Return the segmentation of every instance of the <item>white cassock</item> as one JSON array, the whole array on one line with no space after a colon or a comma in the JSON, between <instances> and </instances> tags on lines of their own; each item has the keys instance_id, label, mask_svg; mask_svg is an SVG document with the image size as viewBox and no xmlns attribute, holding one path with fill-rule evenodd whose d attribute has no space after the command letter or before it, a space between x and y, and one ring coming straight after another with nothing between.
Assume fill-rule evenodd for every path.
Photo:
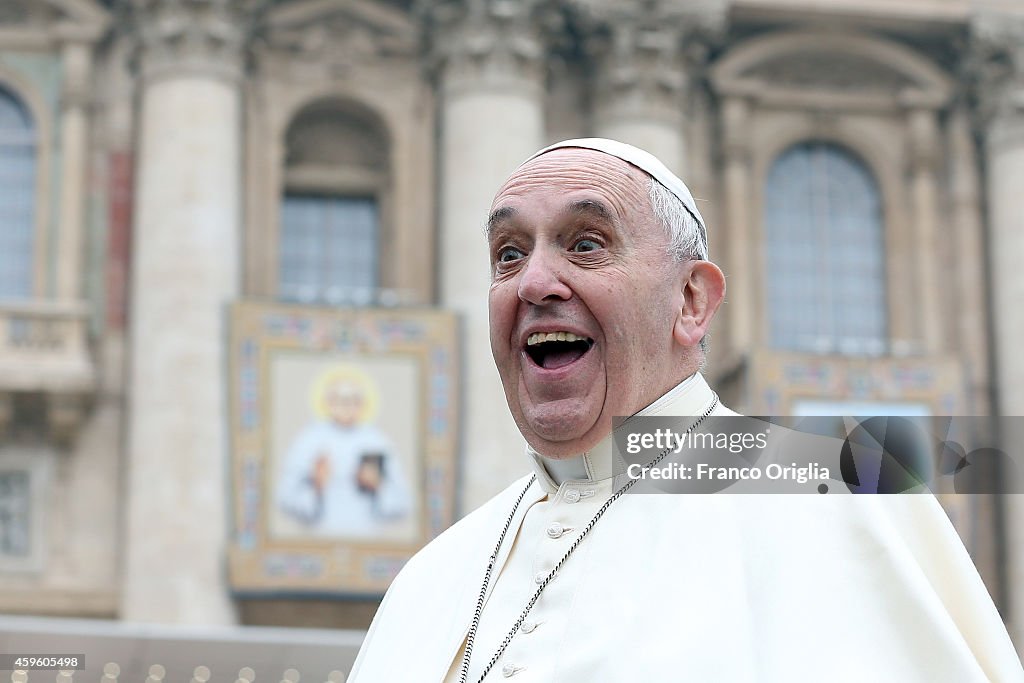
<instances>
[{"instance_id":1,"label":"white cassock","mask_svg":"<svg viewBox=\"0 0 1024 683\"><path fill-rule=\"evenodd\" d=\"M1024 672L990 596L946 515L931 495L878 495L838 496L745 494L741 495L625 495L616 500L546 588L486 680L519 683L821 681L1024 682ZM458 680L461 658L488 558L528 476L523 478L434 540L408 563L387 592L355 663L349 683L446 683ZM533 455L537 480L528 490L501 549L475 641L469 680L475 682L543 578L557 563L612 490L611 457L598 457L612 446L606 439L593 452L552 467ZM692 376L639 414L701 416L715 397L700 375ZM561 479L575 467L581 469L576 479ZM711 415L735 414L720 405Z\"/></svg>"}]
</instances>

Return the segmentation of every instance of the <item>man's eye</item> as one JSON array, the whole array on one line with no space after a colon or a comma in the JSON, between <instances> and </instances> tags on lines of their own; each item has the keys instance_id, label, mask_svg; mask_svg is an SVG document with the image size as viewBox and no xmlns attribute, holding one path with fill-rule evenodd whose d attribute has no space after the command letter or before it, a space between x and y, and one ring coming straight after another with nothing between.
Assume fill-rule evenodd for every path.
<instances>
[{"instance_id":1,"label":"man's eye","mask_svg":"<svg viewBox=\"0 0 1024 683\"><path fill-rule=\"evenodd\" d=\"M572 248L572 251L580 253L593 251L598 249L602 246L594 240L586 239L582 239L575 243Z\"/></svg>"},{"instance_id":2,"label":"man's eye","mask_svg":"<svg viewBox=\"0 0 1024 683\"><path fill-rule=\"evenodd\" d=\"M506 247L499 251L497 261L504 263L514 261L523 257L524 255L520 250L514 247Z\"/></svg>"}]
</instances>

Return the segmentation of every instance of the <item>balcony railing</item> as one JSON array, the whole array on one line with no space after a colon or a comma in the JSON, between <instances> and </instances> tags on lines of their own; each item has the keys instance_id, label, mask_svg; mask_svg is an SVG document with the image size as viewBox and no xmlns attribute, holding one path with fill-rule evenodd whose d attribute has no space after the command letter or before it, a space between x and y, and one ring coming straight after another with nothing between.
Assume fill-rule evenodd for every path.
<instances>
[{"instance_id":1,"label":"balcony railing","mask_svg":"<svg viewBox=\"0 0 1024 683\"><path fill-rule=\"evenodd\" d=\"M342 683L351 668L365 631L245 626L195 626L130 623L118 621L89 620L0 615L0 653L49 654L61 653L84 656L84 665L78 671L28 671L0 672L13 683L218 683Z\"/></svg>"},{"instance_id":2,"label":"balcony railing","mask_svg":"<svg viewBox=\"0 0 1024 683\"><path fill-rule=\"evenodd\" d=\"M34 301L30 302L0 302L0 392L18 392L37 391L60 394L89 394L94 389L96 378L95 366L88 348L88 307L83 303Z\"/></svg>"}]
</instances>

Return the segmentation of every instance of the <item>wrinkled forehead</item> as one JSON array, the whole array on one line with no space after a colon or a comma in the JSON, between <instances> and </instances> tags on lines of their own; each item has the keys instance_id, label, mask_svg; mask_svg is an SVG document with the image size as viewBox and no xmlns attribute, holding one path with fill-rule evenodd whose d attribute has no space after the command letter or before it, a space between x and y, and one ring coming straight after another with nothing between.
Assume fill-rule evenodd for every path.
<instances>
[{"instance_id":1,"label":"wrinkled forehead","mask_svg":"<svg viewBox=\"0 0 1024 683\"><path fill-rule=\"evenodd\" d=\"M704 258L706 258L707 233L706 226L693 197L683 181L653 154L635 146L615 140L604 138L575 138L555 143L535 153L520 168L539 158L566 149L580 149L598 153L625 162L641 172L677 198L684 208L697 223L704 249Z\"/></svg>"},{"instance_id":2,"label":"wrinkled forehead","mask_svg":"<svg viewBox=\"0 0 1024 683\"><path fill-rule=\"evenodd\" d=\"M497 207L509 197L529 195L531 190L555 187L568 191L577 190L592 190L618 198L623 203L635 202L647 196L652 177L643 170L619 158L596 150L571 147L564 147L546 151L532 157L519 166L500 187L492 203L492 209Z\"/></svg>"},{"instance_id":3,"label":"wrinkled forehead","mask_svg":"<svg viewBox=\"0 0 1024 683\"><path fill-rule=\"evenodd\" d=\"M584 147L565 146L557 147L553 146L538 152L521 164L516 172L536 163L550 162L571 166L581 161L606 168L611 173L638 181L647 182L653 177L642 168L619 157L600 150Z\"/></svg>"}]
</instances>

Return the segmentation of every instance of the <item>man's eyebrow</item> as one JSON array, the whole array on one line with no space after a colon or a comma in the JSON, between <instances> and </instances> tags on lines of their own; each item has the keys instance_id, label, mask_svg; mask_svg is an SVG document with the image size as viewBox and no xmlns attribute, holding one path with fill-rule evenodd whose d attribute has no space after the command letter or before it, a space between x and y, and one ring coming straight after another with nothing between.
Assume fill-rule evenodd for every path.
<instances>
[{"instance_id":1,"label":"man's eyebrow","mask_svg":"<svg viewBox=\"0 0 1024 683\"><path fill-rule=\"evenodd\" d=\"M519 213L515 208L506 206L496 209L489 217L484 229L485 234L489 236L495 227L500 223L515 217Z\"/></svg>"},{"instance_id":2,"label":"man's eyebrow","mask_svg":"<svg viewBox=\"0 0 1024 683\"><path fill-rule=\"evenodd\" d=\"M584 216L588 215L602 220L612 224L617 224L617 218L611 209L603 202L593 199L582 199L571 202L562 212L566 215ZM518 216L518 210L512 207L506 207L497 208L489 217L484 227L485 234L489 236L500 223Z\"/></svg>"},{"instance_id":3,"label":"man's eyebrow","mask_svg":"<svg viewBox=\"0 0 1024 683\"><path fill-rule=\"evenodd\" d=\"M613 224L617 223L617 218L611 209L601 201L590 199L582 199L571 203L566 207L565 214L590 215Z\"/></svg>"}]
</instances>

